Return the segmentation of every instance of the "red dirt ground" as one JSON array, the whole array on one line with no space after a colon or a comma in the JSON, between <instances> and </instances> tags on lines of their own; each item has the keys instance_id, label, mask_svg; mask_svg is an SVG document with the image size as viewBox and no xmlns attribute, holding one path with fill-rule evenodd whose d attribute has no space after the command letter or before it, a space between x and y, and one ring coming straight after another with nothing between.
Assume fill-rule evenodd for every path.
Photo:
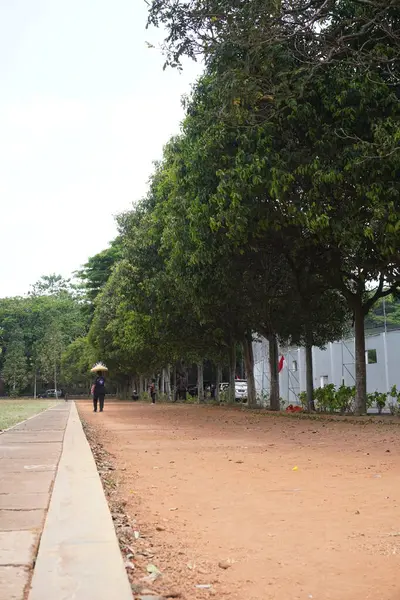
<instances>
[{"instance_id":1,"label":"red dirt ground","mask_svg":"<svg viewBox=\"0 0 400 600\"><path fill-rule=\"evenodd\" d=\"M107 403L103 414L92 414L90 402L80 402L78 407L82 417L95 428L98 438L115 457L115 463L122 478L118 494L127 501L127 512L137 519L138 526L150 542L154 556L151 560L164 574L156 590L163 591L162 586L175 587L187 600L214 597L235 600L400 600L400 579L398 573L400 553L400 501L399 426L387 424L313 421L224 408L177 405L149 405L129 403ZM221 560L232 564L226 570L219 567ZM208 590L195 588L200 584L213 584Z\"/></svg>"}]
</instances>

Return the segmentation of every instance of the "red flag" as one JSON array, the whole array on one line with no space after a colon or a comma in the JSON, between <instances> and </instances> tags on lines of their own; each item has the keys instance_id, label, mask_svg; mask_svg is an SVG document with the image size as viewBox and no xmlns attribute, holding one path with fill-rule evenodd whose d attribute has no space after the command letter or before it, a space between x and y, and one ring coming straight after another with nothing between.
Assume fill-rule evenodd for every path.
<instances>
[{"instance_id":1,"label":"red flag","mask_svg":"<svg viewBox=\"0 0 400 600\"><path fill-rule=\"evenodd\" d=\"M285 360L284 356L282 355L279 360L278 369L279 374L282 370L284 366Z\"/></svg>"}]
</instances>

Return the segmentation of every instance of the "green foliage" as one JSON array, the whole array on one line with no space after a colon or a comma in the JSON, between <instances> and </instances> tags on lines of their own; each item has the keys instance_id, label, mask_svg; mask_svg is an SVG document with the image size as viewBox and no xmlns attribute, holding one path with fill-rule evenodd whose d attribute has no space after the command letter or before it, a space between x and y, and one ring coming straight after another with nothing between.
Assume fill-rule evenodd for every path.
<instances>
[{"instance_id":1,"label":"green foliage","mask_svg":"<svg viewBox=\"0 0 400 600\"><path fill-rule=\"evenodd\" d=\"M400 405L400 391L398 390L396 385L393 385L388 395L391 399L389 402L389 409L392 415L396 415L399 414L400 408L399 403Z\"/></svg>"},{"instance_id":2,"label":"green foliage","mask_svg":"<svg viewBox=\"0 0 400 600\"><path fill-rule=\"evenodd\" d=\"M65 279L60 275L52 274L48 276L42 276L36 283L32 285L29 294L34 297L41 296L57 296L70 295L75 292L76 288L69 279Z\"/></svg>"},{"instance_id":3,"label":"green foliage","mask_svg":"<svg viewBox=\"0 0 400 600\"><path fill-rule=\"evenodd\" d=\"M321 388L314 389L314 398L316 407L318 411L325 412L334 412L336 409L336 397L335 388L334 384L329 384Z\"/></svg>"},{"instance_id":4,"label":"green foliage","mask_svg":"<svg viewBox=\"0 0 400 600\"><path fill-rule=\"evenodd\" d=\"M90 369L96 361L93 349L90 345L87 337L79 337L66 347L62 354L61 361L61 376L62 382L68 386L75 386L79 385L89 390L90 384L92 377L90 373Z\"/></svg>"},{"instance_id":5,"label":"green foliage","mask_svg":"<svg viewBox=\"0 0 400 600\"><path fill-rule=\"evenodd\" d=\"M302 391L299 395L299 400L303 410L308 410L308 404L307 393L306 391Z\"/></svg>"},{"instance_id":6,"label":"green foliage","mask_svg":"<svg viewBox=\"0 0 400 600\"><path fill-rule=\"evenodd\" d=\"M259 0L232 2L228 0L154 0L149 5L149 24L166 27L167 64L179 67L184 56L203 53L206 69L185 102L186 115L179 136L171 139L153 173L147 196L118 218L119 235L109 248L90 258L78 274L83 286L79 290L59 275L46 276L34 285L30 297L0 301L1 364L12 381L12 371L31 376L39 374L48 381L62 374L65 382L85 385L88 363L100 359L107 363L117 383L126 390L139 375L153 378L169 365L200 363L207 358L230 369L231 392L236 369L234 350L255 333L308 347L340 339L354 316L357 336L356 389L330 386L314 391L319 410L364 412L367 405L364 342L364 317L384 296L395 321L397 306L390 298L400 287L398 252L400 245L400 152L400 112L396 66L397 38L390 33L398 29L400 10L392 1L389 8L381 0L326 2ZM23 333L18 345L12 336L17 326ZM251 372L251 357L246 353L246 365Z\"/></svg>"},{"instance_id":7,"label":"green foliage","mask_svg":"<svg viewBox=\"0 0 400 600\"><path fill-rule=\"evenodd\" d=\"M314 390L314 397L317 410L324 412L328 412L332 413L337 412L341 414L349 413L353 411L353 407L355 395L355 387L346 386L343 383L337 390L334 384L329 384L322 388L318 388Z\"/></svg>"},{"instance_id":8,"label":"green foliage","mask_svg":"<svg viewBox=\"0 0 400 600\"><path fill-rule=\"evenodd\" d=\"M368 394L368 403L371 407L374 403L378 410L378 414L381 414L383 409L385 408L387 400L387 394L376 391L374 393Z\"/></svg>"},{"instance_id":9,"label":"green foliage","mask_svg":"<svg viewBox=\"0 0 400 600\"><path fill-rule=\"evenodd\" d=\"M66 281L59 276L49 276L41 279L33 288L34 292L25 297L8 298L0 299L1 348L0 359L0 367L10 390L14 389L13 377L15 373L16 381L15 389L22 391L37 378L47 382L53 382L60 370L61 353L76 338L84 334L87 326L79 297Z\"/></svg>"},{"instance_id":10,"label":"green foliage","mask_svg":"<svg viewBox=\"0 0 400 600\"><path fill-rule=\"evenodd\" d=\"M194 246L195 265L200 265L212 243L208 242L207 227L217 236L224 272L229 273L222 258L229 256L228 265L234 264L233 251L243 257L248 280L243 300L257 324L255 330L286 334L285 324L295 339L334 336L337 323L343 328L343 298L355 318L357 339L355 412L364 413L366 406L365 356L363 350L364 318L376 301L400 288L400 273L398 264L400 197L398 142L400 138L396 59L400 46L396 32L400 21L400 6L378 0L333 2L297 0L293 3L255 0L235 4L226 0L184 2L180 0L156 0L149 5L149 24L167 28L165 47L167 64L179 67L183 56L204 53L207 71L187 105L188 115L179 144L184 156L170 182L180 181L176 196ZM285 313L283 329L274 309L274 299L293 298L293 281L278 281L270 264L284 264L288 260L302 285L297 286L300 310L314 305L315 310L301 313L297 330ZM314 311L324 309L323 293L339 300L337 319L324 319ZM262 304L260 265L268 276L269 299ZM322 336L316 326L326 323ZM180 238L186 248L187 237Z\"/></svg>"},{"instance_id":11,"label":"green foliage","mask_svg":"<svg viewBox=\"0 0 400 600\"><path fill-rule=\"evenodd\" d=\"M400 402L400 391L398 390L396 385L393 385L389 393L390 397L394 400L398 402Z\"/></svg>"},{"instance_id":12,"label":"green foliage","mask_svg":"<svg viewBox=\"0 0 400 600\"><path fill-rule=\"evenodd\" d=\"M346 413L351 412L353 405L356 391L354 386L347 386L343 384L336 390L335 396L335 400L334 402L335 410L337 410L342 414Z\"/></svg>"},{"instance_id":13,"label":"green foliage","mask_svg":"<svg viewBox=\"0 0 400 600\"><path fill-rule=\"evenodd\" d=\"M381 298L373 307L370 313L367 315L365 323L366 330L384 330L385 324L387 330L400 329L400 299L397 297L392 295L385 298L386 299Z\"/></svg>"},{"instance_id":14,"label":"green foliage","mask_svg":"<svg viewBox=\"0 0 400 600\"><path fill-rule=\"evenodd\" d=\"M118 238L111 243L110 247L88 259L88 262L84 265L82 269L76 272L76 276L82 281L82 288L84 293L85 305L86 311L91 318L94 312L95 304L96 299L104 288L115 266L122 257L121 239Z\"/></svg>"},{"instance_id":15,"label":"green foliage","mask_svg":"<svg viewBox=\"0 0 400 600\"><path fill-rule=\"evenodd\" d=\"M22 330L18 327L14 329L6 350L2 372L2 376L10 392L13 397L18 397L19 393L23 390L26 384L28 376L28 369L27 358L25 352L25 347Z\"/></svg>"},{"instance_id":16,"label":"green foliage","mask_svg":"<svg viewBox=\"0 0 400 600\"><path fill-rule=\"evenodd\" d=\"M31 399L27 400L20 400L15 399L11 400L1 400L0 423L0 431L7 429L53 406L55 402L44 400L35 401Z\"/></svg>"}]
</instances>

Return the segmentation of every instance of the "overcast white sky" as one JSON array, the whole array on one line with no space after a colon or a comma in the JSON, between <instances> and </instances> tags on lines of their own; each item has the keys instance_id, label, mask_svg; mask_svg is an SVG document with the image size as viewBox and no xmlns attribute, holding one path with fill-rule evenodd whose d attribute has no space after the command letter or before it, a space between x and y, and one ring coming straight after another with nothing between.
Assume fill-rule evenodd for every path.
<instances>
[{"instance_id":1,"label":"overcast white sky","mask_svg":"<svg viewBox=\"0 0 400 600\"><path fill-rule=\"evenodd\" d=\"M40 276L54 272L68 276L92 255L103 249L116 234L114 215L127 208L145 193L153 161L160 158L163 146L171 135L177 132L183 115L180 99L200 72L199 66L190 62L182 75L172 70L162 71L163 59L158 50L147 49L145 42L161 40L161 32L145 30L146 6L143 0L0 0L0 233L1 237L0 296L24 294Z\"/></svg>"}]
</instances>

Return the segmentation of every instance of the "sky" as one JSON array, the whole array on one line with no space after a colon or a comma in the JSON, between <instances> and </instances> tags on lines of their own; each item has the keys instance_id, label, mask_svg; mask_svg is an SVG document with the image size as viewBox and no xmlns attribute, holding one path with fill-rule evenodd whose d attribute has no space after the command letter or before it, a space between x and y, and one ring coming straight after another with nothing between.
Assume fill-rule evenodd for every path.
<instances>
[{"instance_id":1,"label":"sky","mask_svg":"<svg viewBox=\"0 0 400 600\"><path fill-rule=\"evenodd\" d=\"M105 248L117 233L114 215L129 208L145 194L153 162L162 157L162 148L171 135L178 133L183 114L181 99L200 73L200 65L191 62L186 65L183 74L171 69L163 71L163 58L159 49L148 49L146 42L156 44L162 40L163 31L146 29L146 3L142 0L0 0L0 230L1 248L0 271L0 297L25 294L31 285L43 275L55 273L68 277L93 255Z\"/></svg>"}]
</instances>

